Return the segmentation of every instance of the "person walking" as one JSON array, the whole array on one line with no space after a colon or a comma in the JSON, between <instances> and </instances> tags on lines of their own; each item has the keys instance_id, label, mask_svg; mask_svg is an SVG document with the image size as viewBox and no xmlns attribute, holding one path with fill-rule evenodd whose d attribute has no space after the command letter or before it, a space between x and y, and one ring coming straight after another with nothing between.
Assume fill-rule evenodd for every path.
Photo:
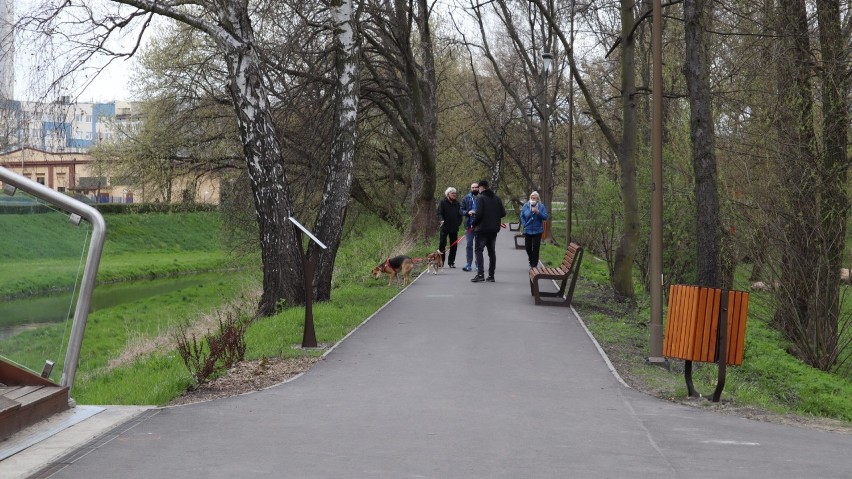
<instances>
[{"instance_id":1,"label":"person walking","mask_svg":"<svg viewBox=\"0 0 852 479\"><path fill-rule=\"evenodd\" d=\"M548 218L548 213L544 204L540 202L540 197L538 191L533 191L529 196L529 201L523 205L520 214L520 220L523 230L525 247L530 268L538 267L541 238L544 231L544 223Z\"/></svg>"},{"instance_id":2,"label":"person walking","mask_svg":"<svg viewBox=\"0 0 852 479\"><path fill-rule=\"evenodd\" d=\"M475 232L472 226L474 218L476 206L476 200L478 193L478 183L471 183L470 190L461 201L461 213L464 219L466 246L466 263L462 270L467 271L471 271L471 266L474 262L474 250Z\"/></svg>"},{"instance_id":3,"label":"person walking","mask_svg":"<svg viewBox=\"0 0 852 479\"><path fill-rule=\"evenodd\" d=\"M445 196L440 202L436 213L440 222L439 249L442 256L442 267L446 256L449 268L455 268L455 259L457 251L457 246L458 230L462 222L462 217L459 203L456 199L457 192L454 187L448 187L445 191ZM450 243L448 258L445 250L448 238Z\"/></svg>"},{"instance_id":4,"label":"person walking","mask_svg":"<svg viewBox=\"0 0 852 479\"><path fill-rule=\"evenodd\" d=\"M501 219L507 214L502 201L489 187L489 182L485 180L478 181L479 193L476 202L476 212L473 223L476 232L475 247L475 253L477 265L477 275L470 280L473 282L495 282L496 256L495 245L497 236L501 227ZM488 250L489 262L488 277L484 277L484 265L483 252L484 248Z\"/></svg>"}]
</instances>

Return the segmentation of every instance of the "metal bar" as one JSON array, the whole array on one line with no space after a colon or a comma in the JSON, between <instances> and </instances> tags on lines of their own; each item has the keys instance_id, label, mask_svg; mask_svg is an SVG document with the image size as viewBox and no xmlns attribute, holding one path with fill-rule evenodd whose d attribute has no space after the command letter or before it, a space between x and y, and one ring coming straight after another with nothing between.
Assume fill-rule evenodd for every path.
<instances>
[{"instance_id":1,"label":"metal bar","mask_svg":"<svg viewBox=\"0 0 852 479\"><path fill-rule=\"evenodd\" d=\"M717 333L717 354L716 361L718 365L718 380L717 385L712 397L712 402L719 402L726 378L727 352L727 343L728 303L729 291L723 289L721 293L720 309L719 314L719 325Z\"/></svg>"},{"instance_id":2,"label":"metal bar","mask_svg":"<svg viewBox=\"0 0 852 479\"><path fill-rule=\"evenodd\" d=\"M313 286L316 262L317 262L315 255L309 255L303 261L305 297L305 320L302 344L302 348L316 348L318 345L316 337L314 321L312 309L313 295Z\"/></svg>"},{"instance_id":3,"label":"metal bar","mask_svg":"<svg viewBox=\"0 0 852 479\"><path fill-rule=\"evenodd\" d=\"M695 390L694 385L692 378L693 365L693 361L689 360L685 360L684 369L684 375L689 397L701 397L700 393Z\"/></svg>"},{"instance_id":4,"label":"metal bar","mask_svg":"<svg viewBox=\"0 0 852 479\"><path fill-rule=\"evenodd\" d=\"M0 180L45 201L50 203L69 213L78 215L89 222L92 226L92 233L86 263L80 288L67 350L60 382L60 386L72 388L77 367L93 291L105 239L106 225L102 215L94 208L70 197L0 166Z\"/></svg>"}]
</instances>

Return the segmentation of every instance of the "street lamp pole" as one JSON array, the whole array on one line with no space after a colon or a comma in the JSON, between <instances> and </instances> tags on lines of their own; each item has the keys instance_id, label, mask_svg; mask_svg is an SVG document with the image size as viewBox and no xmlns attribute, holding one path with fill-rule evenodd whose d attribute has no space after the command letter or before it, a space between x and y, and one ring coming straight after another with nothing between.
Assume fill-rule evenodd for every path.
<instances>
[{"instance_id":1,"label":"street lamp pole","mask_svg":"<svg viewBox=\"0 0 852 479\"><path fill-rule=\"evenodd\" d=\"M549 118L550 114L548 101L547 88L547 82L551 67L553 56L550 52L542 52L543 70L542 105L543 148L542 169L542 192L544 203L547 209L552 212L552 166L550 138L550 125ZM542 239L547 240L553 238L551 225L553 224L549 218L546 222L548 227L545 230L545 235Z\"/></svg>"},{"instance_id":2,"label":"street lamp pole","mask_svg":"<svg viewBox=\"0 0 852 479\"><path fill-rule=\"evenodd\" d=\"M572 241L572 222L573 200L573 158L574 154L573 135L573 107L574 101L573 74L573 70L569 61L569 66L568 85L569 89L568 106L568 143L567 176L566 221L566 245L570 245ZM574 54L573 50L574 30L574 17L575 1L572 0L571 5L570 32L570 55Z\"/></svg>"}]
</instances>

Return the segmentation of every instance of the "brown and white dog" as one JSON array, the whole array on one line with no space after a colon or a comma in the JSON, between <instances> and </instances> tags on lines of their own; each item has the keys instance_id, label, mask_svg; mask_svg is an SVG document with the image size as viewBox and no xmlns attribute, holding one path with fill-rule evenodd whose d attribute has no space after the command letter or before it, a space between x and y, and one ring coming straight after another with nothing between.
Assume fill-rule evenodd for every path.
<instances>
[{"instance_id":1,"label":"brown and white dog","mask_svg":"<svg viewBox=\"0 0 852 479\"><path fill-rule=\"evenodd\" d=\"M401 275L403 280L403 286L407 284L409 280L411 270L413 269L414 264L411 258L407 256L397 256L392 258L388 258L384 263L378 265L372 269L372 274L374 278L378 279L383 273L387 273L389 276L388 286L390 286L395 278L399 275Z\"/></svg>"},{"instance_id":2,"label":"brown and white dog","mask_svg":"<svg viewBox=\"0 0 852 479\"><path fill-rule=\"evenodd\" d=\"M428 264L428 271L431 273L436 275L442 271L443 265L443 258L441 252L437 250L427 255L426 260Z\"/></svg>"}]
</instances>

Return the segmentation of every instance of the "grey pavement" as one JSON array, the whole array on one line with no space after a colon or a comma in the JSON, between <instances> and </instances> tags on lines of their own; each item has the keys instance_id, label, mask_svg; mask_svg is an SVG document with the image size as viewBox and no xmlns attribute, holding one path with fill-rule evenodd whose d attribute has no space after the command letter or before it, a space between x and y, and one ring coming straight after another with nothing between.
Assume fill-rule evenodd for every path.
<instances>
[{"instance_id":1,"label":"grey pavement","mask_svg":"<svg viewBox=\"0 0 852 479\"><path fill-rule=\"evenodd\" d=\"M513 247L511 231L498 234L497 282L473 284L469 280L474 274L447 268L439 275L424 275L331 351L325 359L297 379L260 392L198 404L146 411L67 456L50 460L36 477L73 478L467 478L752 478L852 478L852 435L818 431L731 417L646 396L622 384L574 312L567 308L535 306L529 292L525 253Z\"/></svg>"}]
</instances>

